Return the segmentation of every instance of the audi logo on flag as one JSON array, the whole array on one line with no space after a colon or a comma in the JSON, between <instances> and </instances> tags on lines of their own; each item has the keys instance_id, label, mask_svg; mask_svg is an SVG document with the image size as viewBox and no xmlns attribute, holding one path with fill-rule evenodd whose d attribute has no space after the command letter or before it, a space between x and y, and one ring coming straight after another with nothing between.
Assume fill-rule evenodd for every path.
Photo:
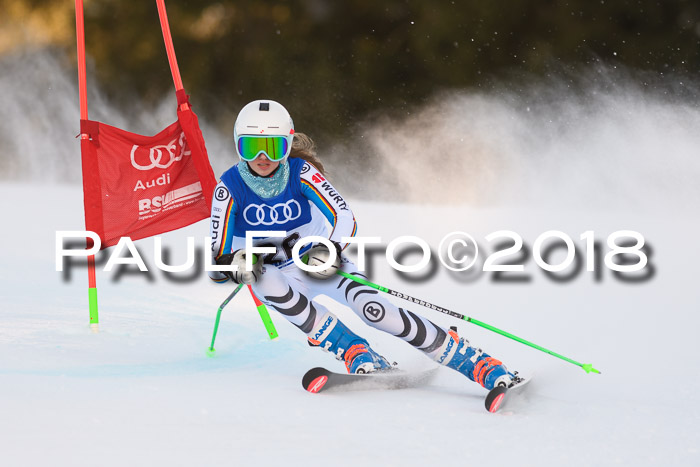
<instances>
[{"instance_id":1,"label":"audi logo on flag","mask_svg":"<svg viewBox=\"0 0 700 467\"><path fill-rule=\"evenodd\" d=\"M254 204L249 205L243 212L244 219L250 226L262 225L269 226L277 224L283 224L298 219L301 215L301 206L295 199L291 199L284 203L279 203L272 206L264 204L260 205Z\"/></svg>"},{"instance_id":2,"label":"audi logo on flag","mask_svg":"<svg viewBox=\"0 0 700 467\"><path fill-rule=\"evenodd\" d=\"M142 148L137 145L133 145L130 155L132 166L138 170L147 171L156 168L165 169L171 166L174 162L179 161L185 156L191 155L191 151L185 148L185 135L182 131L178 139L176 138L166 145L157 145L150 148L148 152L148 156L146 156L146 148Z\"/></svg>"}]
</instances>

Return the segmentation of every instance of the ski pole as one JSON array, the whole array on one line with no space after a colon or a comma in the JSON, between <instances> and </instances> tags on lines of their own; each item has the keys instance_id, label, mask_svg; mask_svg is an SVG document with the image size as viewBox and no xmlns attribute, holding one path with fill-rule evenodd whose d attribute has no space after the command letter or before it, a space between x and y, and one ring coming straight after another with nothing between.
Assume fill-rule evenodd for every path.
<instances>
[{"instance_id":1,"label":"ski pole","mask_svg":"<svg viewBox=\"0 0 700 467\"><path fill-rule=\"evenodd\" d=\"M593 368L592 364L583 364L533 343L483 322L453 311L393 290L371 282L363 278L338 270L337 274L354 281L373 288L391 295L425 307L466 321L494 332L558 358L578 366L588 373L594 372L600 374L599 370Z\"/></svg>"},{"instance_id":2,"label":"ski pole","mask_svg":"<svg viewBox=\"0 0 700 467\"><path fill-rule=\"evenodd\" d=\"M249 290L256 306L260 316L265 326L267 332L270 339L274 339L278 337L278 334L273 323L265 305L261 302L253 292L251 285L248 285Z\"/></svg>"},{"instance_id":3,"label":"ski pole","mask_svg":"<svg viewBox=\"0 0 700 467\"><path fill-rule=\"evenodd\" d=\"M243 284L239 284L234 290L222 303L218 309L214 328L210 347L207 350L207 355L211 357L214 356L215 352L214 345L219 325L220 319L221 314L223 309L235 296L240 290L243 286Z\"/></svg>"}]
</instances>

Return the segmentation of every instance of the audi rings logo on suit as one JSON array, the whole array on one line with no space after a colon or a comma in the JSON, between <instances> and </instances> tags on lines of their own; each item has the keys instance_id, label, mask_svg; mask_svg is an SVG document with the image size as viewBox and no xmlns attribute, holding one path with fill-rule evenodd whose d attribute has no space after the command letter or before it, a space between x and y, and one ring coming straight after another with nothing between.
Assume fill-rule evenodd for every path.
<instances>
[{"instance_id":1,"label":"audi rings logo on suit","mask_svg":"<svg viewBox=\"0 0 700 467\"><path fill-rule=\"evenodd\" d=\"M263 225L267 226L276 225L281 225L298 219L302 213L302 208L298 201L293 198L284 203L278 203L272 206L265 204L249 204L243 212L243 216L246 222L252 226Z\"/></svg>"}]
</instances>

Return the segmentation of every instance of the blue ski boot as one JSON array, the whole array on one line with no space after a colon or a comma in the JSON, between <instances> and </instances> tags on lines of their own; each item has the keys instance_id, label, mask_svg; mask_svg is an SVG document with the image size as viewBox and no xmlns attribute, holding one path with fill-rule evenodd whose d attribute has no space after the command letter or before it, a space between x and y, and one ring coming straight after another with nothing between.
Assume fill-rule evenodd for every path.
<instances>
[{"instance_id":1,"label":"blue ski boot","mask_svg":"<svg viewBox=\"0 0 700 467\"><path fill-rule=\"evenodd\" d=\"M453 329L449 333L435 359L439 363L455 370L465 375L471 380L477 382L485 388L490 390L497 386L509 386L514 377L501 362L485 353L480 349L471 347L468 341L458 336Z\"/></svg>"},{"instance_id":2,"label":"blue ski boot","mask_svg":"<svg viewBox=\"0 0 700 467\"><path fill-rule=\"evenodd\" d=\"M389 362L370 348L368 342L351 331L332 313L328 312L321 320L316 328L310 333L309 344L313 346L320 346L323 350L334 353L337 360L344 360L348 373L369 373L393 368Z\"/></svg>"}]
</instances>

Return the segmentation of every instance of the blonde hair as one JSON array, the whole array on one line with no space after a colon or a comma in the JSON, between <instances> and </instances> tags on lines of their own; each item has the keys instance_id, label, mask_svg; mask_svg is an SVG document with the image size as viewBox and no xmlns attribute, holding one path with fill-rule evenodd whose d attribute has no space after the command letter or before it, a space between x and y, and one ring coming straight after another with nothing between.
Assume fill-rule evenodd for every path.
<instances>
[{"instance_id":1,"label":"blonde hair","mask_svg":"<svg viewBox=\"0 0 700 467\"><path fill-rule=\"evenodd\" d=\"M316 152L316 146L313 140L307 135L300 132L295 132L291 150L289 157L300 158L312 164L322 175L326 176L325 169L322 162L318 158Z\"/></svg>"}]
</instances>

